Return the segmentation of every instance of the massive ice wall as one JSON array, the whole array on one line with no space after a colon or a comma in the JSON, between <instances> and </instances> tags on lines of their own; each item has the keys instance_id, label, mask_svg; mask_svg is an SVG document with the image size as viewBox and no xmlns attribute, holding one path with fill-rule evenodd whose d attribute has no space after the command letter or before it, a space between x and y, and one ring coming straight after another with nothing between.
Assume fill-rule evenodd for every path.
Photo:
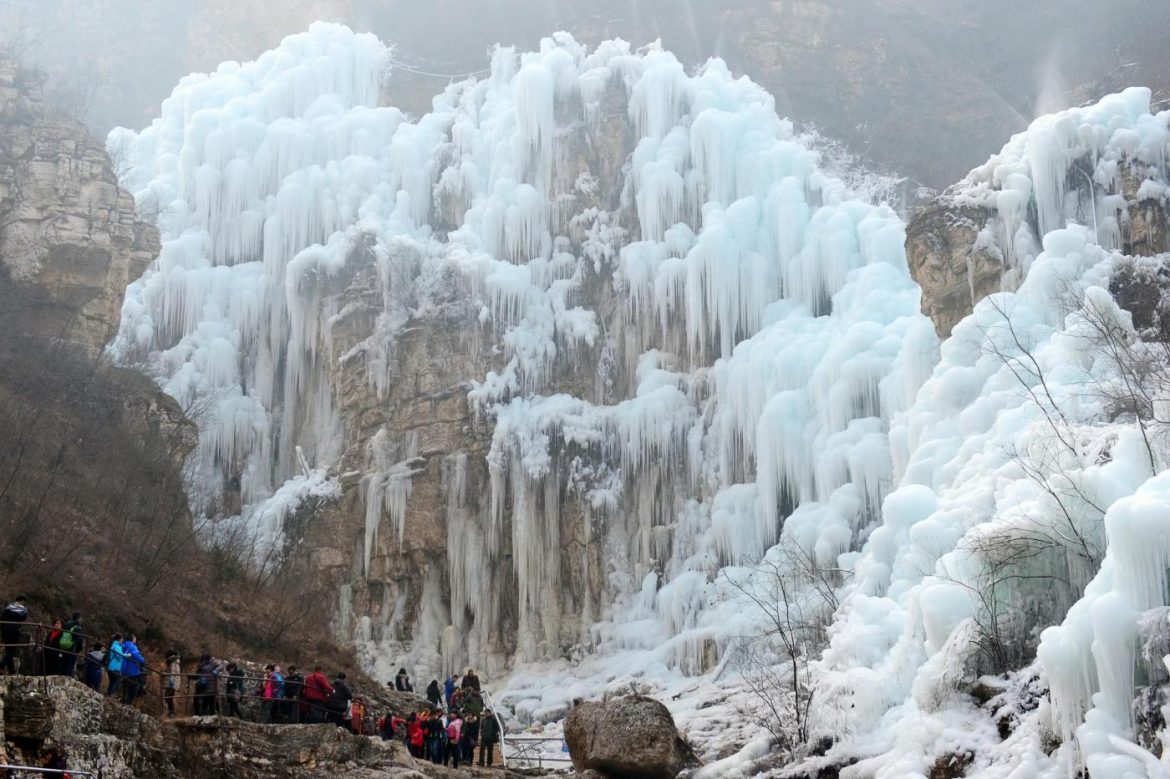
<instances>
[{"instance_id":1,"label":"massive ice wall","mask_svg":"<svg viewBox=\"0 0 1170 779\"><path fill-rule=\"evenodd\" d=\"M991 215L977 239L1003 262L1006 293L987 299L940 347L906 267L902 221L820 168L819 155L776 114L771 97L715 60L691 75L668 53L612 41L591 52L560 34L534 52L496 51L488 78L448 87L421 118L377 105L392 56L377 40L320 24L255 61L184 79L149 129L110 136L142 209L156 210L165 245L155 265L129 291L115 357L148 367L201 423L191 482L193 504L230 530L254 533L261 559L282 543L283 521L308 498L354 496L362 505L336 627L375 666L409 650L419 673L595 654L614 659L602 673L649 677L724 671L730 645L753 626L724 572L749 572L784 539L825 569L848 575L829 646L818 668L817 720L827 733L864 735L871 772L898 777L924 771L937 751L984 737L993 725L963 702L956 681L978 665L979 586L990 570L981 540L1047 531L1060 541L1026 565L1044 590L1009 583L996 597L1001 609L1027 602L1037 619L1070 623L1045 636L1040 659L1054 691L1044 717L1070 741L1099 689L1113 696L1099 706L1117 720L1125 647L1093 649L1092 606L1074 602L1124 589L1135 613L1154 604L1155 558L1141 560L1142 578L1107 578L1112 559L1136 560L1120 539L1128 513L1112 506L1150 476L1150 451L1134 438L1135 426L1082 388L1115 385L1119 374L1088 336L1090 316L1128 322L1107 293L1128 218L1117 172L1142 179L1134 190L1165 203L1167 116L1149 113L1148 93L1137 91L1039 122L969 180L959 195ZM397 350L418 329L470 331L468 353L430 358L473 368L453 382L472 421L437 445L344 405L355 363L375 404L392 405L405 379ZM442 473L442 501L429 505L446 543L399 579L380 613L362 613L352 594L410 540L407 526L429 464ZM527 711L554 712L580 690L557 682L521 693ZM1030 742L1003 748L1000 765L1032 759L1050 772L1067 765ZM374 311L367 329L337 350L337 334L356 309ZM370 263L377 283L358 294L352 273ZM925 728L937 741L910 743Z\"/></svg>"},{"instance_id":2,"label":"massive ice wall","mask_svg":"<svg viewBox=\"0 0 1170 779\"><path fill-rule=\"evenodd\" d=\"M1166 247L1145 240L1163 225L1149 213L1165 214L1170 112L1151 114L1149 90L1132 89L1089 106L1041 118L946 195L947 207L980 209L987 219L970 249L999 257L1005 291L979 302L942 345L939 362L910 407L890 422L897 487L886 499L881 520L858 557L818 673L820 732L852 734L853 745L864 739L870 753L855 769L859 776L927 775L935 761L958 753L974 756L968 775L1069 777L1087 765L1092 776L1146 776L1125 740L1135 738L1133 704L1139 685L1156 684L1165 674L1141 652L1139 635L1165 635L1167 531L1163 470L1170 456L1156 410L1167 390L1164 372L1139 367L1162 361L1159 324ZM1025 667L1005 685L998 707L978 708L968 694L979 673ZM1126 257L1117 250L1125 243L1164 253L1144 260ZM1132 289L1135 266L1145 290Z\"/></svg>"},{"instance_id":3,"label":"massive ice wall","mask_svg":"<svg viewBox=\"0 0 1170 779\"><path fill-rule=\"evenodd\" d=\"M344 356L326 353L344 298L322 292L362 247L370 247L385 281L383 310L369 340L360 346L376 391L394 381L393 359L385 359L403 322L424 314L444 273L457 272L478 303L480 328L498 342L499 363L483 365L467 401L494 432L487 457L490 499L469 507L460 476L449 478L447 513L462 529L451 536L442 594L448 608L427 608L427 619L455 626L476 639L452 648L446 624L417 626L418 632L445 637L444 653L450 660L489 641L482 621L499 611L500 590L514 590L518 639L512 648L523 659L560 655L569 646L672 642L668 662L698 671L718 653L726 635L703 622L701 607L722 565L752 563L776 542L784 516L800 505L807 516L808 540L834 566L835 556L852 548L893 478L885 421L907 406L935 358L930 326L917 312L917 291L905 269L902 223L890 209L859 199L818 167L818 155L776 114L771 97L715 60L691 76L671 54L615 42L588 51L564 35L524 54L500 49L493 58L491 76L452 87L436 98L434 112L413 120L376 103L389 52L377 40L321 24L256 61L185 79L163 106L162 116L139 134L121 130L109 140L143 209L156 209L166 245L147 275L130 287L121 334L111 349L124 362L145 362L202 423L192 482L195 507L231 525L263 528L260 550L280 542L278 521L308 490L327 491L351 441L338 409L335 367ZM411 442L389 440L386 429L364 440L364 565L380 536L400 534L410 494ZM629 143L617 147L616 181L596 181L584 173L565 180L574 134L594 132L617 110ZM564 558L570 515L585 523L586 546L606 550L602 589L567 603L558 584L573 562ZM636 639L589 626L609 623L647 592L663 627ZM586 391L562 392L575 360L603 360L609 379ZM449 451L448 473L460 474L461 451ZM591 195L604 187L618 192L612 203Z\"/></svg>"}]
</instances>

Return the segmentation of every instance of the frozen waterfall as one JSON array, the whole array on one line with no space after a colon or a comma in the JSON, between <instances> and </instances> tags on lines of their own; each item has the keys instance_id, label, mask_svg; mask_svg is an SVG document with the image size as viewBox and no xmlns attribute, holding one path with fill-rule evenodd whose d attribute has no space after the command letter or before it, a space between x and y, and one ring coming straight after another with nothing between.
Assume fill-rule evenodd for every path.
<instances>
[{"instance_id":1,"label":"frozen waterfall","mask_svg":"<svg viewBox=\"0 0 1170 779\"><path fill-rule=\"evenodd\" d=\"M1142 89L1039 121L963 184L955 198L994 213L979 238L1003 257L1005 292L981 302L940 346L906 265L904 225L894 211L823 170L817 150L776 112L772 96L714 59L690 75L669 52L611 41L591 50L558 33L533 52L496 49L489 77L448 86L420 118L380 104L380 84L393 77L391 52L374 38L322 23L255 60L184 79L146 130L111 133L110 151L128 164L124 182L164 234L161 256L128 291L114 358L149 370L201 425L190 485L193 507L226 528L259 533L263 551L280 545L280 521L305 498L360 490L365 507L355 576L367 576L380 537L401 541L415 474L429 455L442 460L446 560L426 570L408 650L420 669L438 674L468 662L523 669L502 699L519 715L554 719L572 697L635 681L673 689L724 678L731 649L752 618L727 574L747 576L786 543L807 553L809 564L841 576L830 642L816 665L815 728L869 739L862 770L882 777L924 774L940 749L985 748L988 724L955 700L951 682L986 604L971 595L989 569L978 540L1029 533L1057 514L1084 554L1056 547L1032 562L1056 582L1036 613L1067 620L1044 633L1038 658L1053 691L1046 717L1067 744L1051 757L1022 737L993 759L1054 777L1087 754L1114 753L1107 736L1125 736L1132 650L1123 640L1141 612L1166 603L1164 484L1153 476L1131 420L1113 416L1082 387L1116 382L1117 370L1084 333L1088 311L1127 321L1107 292L1125 222L1122 163L1141 163L1145 196L1166 201L1167 114L1153 115ZM478 312L470 327L492 357L462 390L477 421L491 431L482 501L469 481L473 465L463 447L428 455L415 442L346 426L338 366L360 359L370 391L384 401L398 380L394 348L405 327L437 312L454 289ZM331 331L344 313L346 279L360 256L377 268L377 316L366 339L334 354ZM401 646L347 617L341 628L372 661ZM583 141L618 157L609 181L573 167ZM517 635L502 643L495 627L513 611ZM1003 599L1037 596L1024 585L1004 585ZM1093 192L1087 204L1077 188L1083 174ZM571 595L565 578L594 583ZM593 384L573 378L584 359Z\"/></svg>"}]
</instances>

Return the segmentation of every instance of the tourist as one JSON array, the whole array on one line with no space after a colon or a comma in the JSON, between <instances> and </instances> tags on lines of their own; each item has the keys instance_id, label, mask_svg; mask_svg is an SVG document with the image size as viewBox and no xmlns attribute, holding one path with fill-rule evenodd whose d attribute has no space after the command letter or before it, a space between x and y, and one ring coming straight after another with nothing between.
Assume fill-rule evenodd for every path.
<instances>
[{"instance_id":1,"label":"tourist","mask_svg":"<svg viewBox=\"0 0 1170 779\"><path fill-rule=\"evenodd\" d=\"M69 677L76 677L76 666L78 658L84 655L84 637L81 631L80 619L81 613L74 611L69 619L63 623L63 632L57 644L62 651L60 674Z\"/></svg>"},{"instance_id":2,"label":"tourist","mask_svg":"<svg viewBox=\"0 0 1170 779\"><path fill-rule=\"evenodd\" d=\"M404 692L412 692L413 688L411 684L405 668L400 668L395 680L395 687L397 691Z\"/></svg>"},{"instance_id":3,"label":"tourist","mask_svg":"<svg viewBox=\"0 0 1170 779\"><path fill-rule=\"evenodd\" d=\"M448 708L450 708L452 699L456 688L456 683L452 675L449 675L444 684L444 695Z\"/></svg>"},{"instance_id":4,"label":"tourist","mask_svg":"<svg viewBox=\"0 0 1170 779\"><path fill-rule=\"evenodd\" d=\"M478 718L473 714L469 714L465 719L461 731L461 736L459 746L461 753L462 762L469 766L473 763L475 748L478 742L480 728Z\"/></svg>"},{"instance_id":5,"label":"tourist","mask_svg":"<svg viewBox=\"0 0 1170 779\"><path fill-rule=\"evenodd\" d=\"M215 663L211 655L205 653L201 657L198 668L194 691L194 712L196 716L210 716L216 714L216 703L215 699L217 694L216 685L218 673Z\"/></svg>"},{"instance_id":6,"label":"tourist","mask_svg":"<svg viewBox=\"0 0 1170 779\"><path fill-rule=\"evenodd\" d=\"M340 672L332 682L332 693L327 700L328 721L341 727L348 727L347 720L349 716L350 706L353 696L347 681L347 675Z\"/></svg>"},{"instance_id":7,"label":"tourist","mask_svg":"<svg viewBox=\"0 0 1170 779\"><path fill-rule=\"evenodd\" d=\"M242 719L240 704L244 694L245 682L245 673L236 663L232 662L227 665L225 692L228 710L227 715Z\"/></svg>"},{"instance_id":8,"label":"tourist","mask_svg":"<svg viewBox=\"0 0 1170 779\"><path fill-rule=\"evenodd\" d=\"M461 751L460 747L462 722L457 712L451 715L447 728L448 746L447 753L443 764L447 765L450 760L454 769L458 769L460 765Z\"/></svg>"},{"instance_id":9,"label":"tourist","mask_svg":"<svg viewBox=\"0 0 1170 779\"><path fill-rule=\"evenodd\" d=\"M410 753L413 757L419 758L423 758L424 742L424 732L422 724L417 715L411 714L407 724L407 732L408 746Z\"/></svg>"},{"instance_id":10,"label":"tourist","mask_svg":"<svg viewBox=\"0 0 1170 779\"><path fill-rule=\"evenodd\" d=\"M116 695L120 688L122 681L122 670L124 658L121 633L112 635L109 649L106 654L108 681L106 696L112 697Z\"/></svg>"},{"instance_id":11,"label":"tourist","mask_svg":"<svg viewBox=\"0 0 1170 779\"><path fill-rule=\"evenodd\" d=\"M14 675L17 671L17 659L21 654L20 650L25 644L22 625L28 619L28 610L24 603L28 597L21 595L10 602L0 615L0 640L4 644L3 667L6 673Z\"/></svg>"},{"instance_id":12,"label":"tourist","mask_svg":"<svg viewBox=\"0 0 1170 779\"><path fill-rule=\"evenodd\" d=\"M480 681L473 669L469 669L463 678L462 683L462 687L469 688L479 691L481 690Z\"/></svg>"},{"instance_id":13,"label":"tourist","mask_svg":"<svg viewBox=\"0 0 1170 779\"><path fill-rule=\"evenodd\" d=\"M442 694L440 689L438 680L433 679L426 689L426 697L431 704L437 707L441 707L442 703Z\"/></svg>"},{"instance_id":14,"label":"tourist","mask_svg":"<svg viewBox=\"0 0 1170 779\"><path fill-rule=\"evenodd\" d=\"M61 619L55 619L42 648L42 664L41 673L46 676L59 674L61 669L63 657L60 647L60 640L63 633L63 624Z\"/></svg>"},{"instance_id":15,"label":"tourist","mask_svg":"<svg viewBox=\"0 0 1170 779\"><path fill-rule=\"evenodd\" d=\"M165 658L164 699L168 716L175 716L174 700L180 684L181 674L181 660L178 652L172 649L167 651Z\"/></svg>"},{"instance_id":16,"label":"tourist","mask_svg":"<svg viewBox=\"0 0 1170 779\"><path fill-rule=\"evenodd\" d=\"M355 698L350 707L350 713L349 720L352 731L357 735L365 735L366 716L367 710L363 699L359 698Z\"/></svg>"},{"instance_id":17,"label":"tourist","mask_svg":"<svg viewBox=\"0 0 1170 779\"><path fill-rule=\"evenodd\" d=\"M304 676L299 673L296 666L290 666L284 681L284 699L281 704L282 720L289 723L295 723L301 721L299 706L299 700L302 696L304 681Z\"/></svg>"},{"instance_id":18,"label":"tourist","mask_svg":"<svg viewBox=\"0 0 1170 779\"><path fill-rule=\"evenodd\" d=\"M274 664L270 664L264 667L266 673L262 689L262 721L269 724L276 722L276 709L279 699L283 699L283 680Z\"/></svg>"},{"instance_id":19,"label":"tourist","mask_svg":"<svg viewBox=\"0 0 1170 779\"><path fill-rule=\"evenodd\" d=\"M435 764L441 764L446 750L446 735L445 726L440 713L427 712L424 720L424 734L427 752L426 756Z\"/></svg>"},{"instance_id":20,"label":"tourist","mask_svg":"<svg viewBox=\"0 0 1170 779\"><path fill-rule=\"evenodd\" d=\"M305 679L304 698L308 708L306 715L306 721L312 723L319 723L325 721L327 710L327 703L335 690L323 672L321 666L316 666L313 672Z\"/></svg>"},{"instance_id":21,"label":"tourist","mask_svg":"<svg viewBox=\"0 0 1170 779\"><path fill-rule=\"evenodd\" d=\"M84 684L100 694L103 677L103 668L105 664L106 656L102 642L96 642L90 652L85 656L84 671Z\"/></svg>"},{"instance_id":22,"label":"tourist","mask_svg":"<svg viewBox=\"0 0 1170 779\"><path fill-rule=\"evenodd\" d=\"M494 754L495 746L500 740L500 724L490 708L485 711L480 727L480 745L478 765L491 767L494 762Z\"/></svg>"},{"instance_id":23,"label":"tourist","mask_svg":"<svg viewBox=\"0 0 1170 779\"><path fill-rule=\"evenodd\" d=\"M136 644L136 636L130 632L122 643L123 662L122 666L123 688L123 703L130 706L141 693L142 687L141 676L145 667L145 661Z\"/></svg>"}]
</instances>

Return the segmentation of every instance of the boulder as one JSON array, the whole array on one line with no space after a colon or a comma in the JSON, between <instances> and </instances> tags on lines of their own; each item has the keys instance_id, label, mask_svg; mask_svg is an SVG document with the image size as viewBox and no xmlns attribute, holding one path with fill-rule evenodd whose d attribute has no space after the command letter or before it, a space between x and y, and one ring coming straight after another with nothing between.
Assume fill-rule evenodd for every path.
<instances>
[{"instance_id":1,"label":"boulder","mask_svg":"<svg viewBox=\"0 0 1170 779\"><path fill-rule=\"evenodd\" d=\"M693 754L680 737L670 713L662 703L650 698L639 696L629 696L602 702L586 702L576 705L565 720L564 731L574 768L580 774L592 771L606 777L629 779L672 779L694 762Z\"/></svg>"}]
</instances>

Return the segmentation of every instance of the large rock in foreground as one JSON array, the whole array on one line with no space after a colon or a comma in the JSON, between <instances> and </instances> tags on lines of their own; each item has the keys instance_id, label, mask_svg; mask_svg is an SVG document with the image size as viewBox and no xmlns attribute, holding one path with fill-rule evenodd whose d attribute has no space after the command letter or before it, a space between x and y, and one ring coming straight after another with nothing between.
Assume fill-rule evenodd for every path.
<instances>
[{"instance_id":1,"label":"large rock in foreground","mask_svg":"<svg viewBox=\"0 0 1170 779\"><path fill-rule=\"evenodd\" d=\"M673 779L693 761L692 753L680 737L669 711L659 701L639 696L630 696L602 702L588 702L579 704L572 709L565 721L564 730L574 768L579 772L594 770L608 777L628 779Z\"/></svg>"}]
</instances>

